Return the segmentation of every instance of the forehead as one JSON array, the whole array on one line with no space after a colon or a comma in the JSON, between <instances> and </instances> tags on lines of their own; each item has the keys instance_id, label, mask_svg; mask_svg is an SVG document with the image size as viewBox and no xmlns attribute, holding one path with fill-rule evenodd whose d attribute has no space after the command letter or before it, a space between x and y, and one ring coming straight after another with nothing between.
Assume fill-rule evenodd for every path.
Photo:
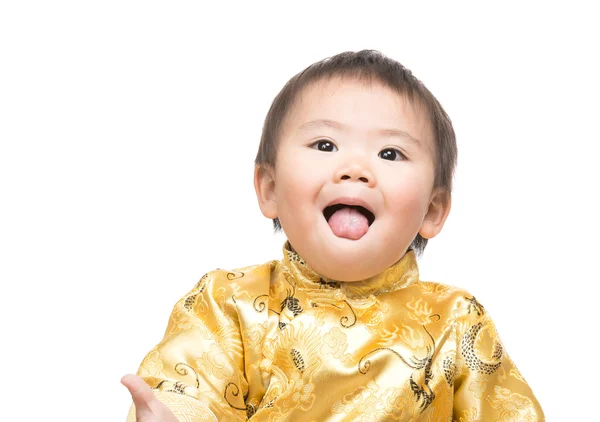
<instances>
[{"instance_id":1,"label":"forehead","mask_svg":"<svg viewBox=\"0 0 600 422\"><path fill-rule=\"evenodd\" d=\"M433 134L428 114L419 101L411 102L406 95L402 95L378 81L367 82L352 78L334 77L330 79L324 79L311 83L300 92L289 114L286 125L286 133L292 136L325 129L358 133L361 132L367 135L376 134L403 137L424 151L432 152Z\"/></svg>"}]
</instances>

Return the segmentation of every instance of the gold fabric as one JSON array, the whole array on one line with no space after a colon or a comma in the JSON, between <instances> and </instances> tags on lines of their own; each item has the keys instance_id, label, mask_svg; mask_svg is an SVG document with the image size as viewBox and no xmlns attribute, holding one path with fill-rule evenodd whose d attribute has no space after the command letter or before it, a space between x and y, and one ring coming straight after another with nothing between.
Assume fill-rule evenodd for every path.
<instances>
[{"instance_id":1,"label":"gold fabric","mask_svg":"<svg viewBox=\"0 0 600 422\"><path fill-rule=\"evenodd\" d=\"M307 266L286 241L283 259L230 271L219 269L209 272L175 305L163 340L146 355L137 372L181 421L382 421L544 421L543 411L530 388L507 354L492 321L482 305L465 290L438 283L420 280L415 253L411 249L397 263L378 275L360 282L338 282L322 278ZM127 420L134 421L135 414L133 406Z\"/></svg>"}]
</instances>

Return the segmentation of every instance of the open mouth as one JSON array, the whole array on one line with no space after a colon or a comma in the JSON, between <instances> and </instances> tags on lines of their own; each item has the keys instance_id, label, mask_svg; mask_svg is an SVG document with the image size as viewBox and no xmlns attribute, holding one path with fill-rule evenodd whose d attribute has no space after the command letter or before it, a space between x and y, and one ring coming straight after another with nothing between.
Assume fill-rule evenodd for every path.
<instances>
[{"instance_id":1,"label":"open mouth","mask_svg":"<svg viewBox=\"0 0 600 422\"><path fill-rule=\"evenodd\" d=\"M336 204L326 207L323 211L323 215L328 223L332 215L339 210L346 207L354 209L366 217L369 227L375 221L375 217L373 213L367 209L361 206L357 205Z\"/></svg>"}]
</instances>

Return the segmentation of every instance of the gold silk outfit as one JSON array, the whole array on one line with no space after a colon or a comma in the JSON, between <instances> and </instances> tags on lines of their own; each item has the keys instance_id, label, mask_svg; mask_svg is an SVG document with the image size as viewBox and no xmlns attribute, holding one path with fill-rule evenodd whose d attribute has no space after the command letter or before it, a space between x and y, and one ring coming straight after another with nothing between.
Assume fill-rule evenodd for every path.
<instances>
[{"instance_id":1,"label":"gold silk outfit","mask_svg":"<svg viewBox=\"0 0 600 422\"><path fill-rule=\"evenodd\" d=\"M447 421L544 421L543 412L526 381L506 353L492 321L481 304L465 290L438 283L420 280L415 252L411 249L396 263L378 275L360 282L337 282L323 278L312 271L286 240L283 259L230 271L219 269L207 273L174 307L163 340L146 355L137 372L181 421ZM132 404L127 421L135 421L135 410Z\"/></svg>"}]
</instances>

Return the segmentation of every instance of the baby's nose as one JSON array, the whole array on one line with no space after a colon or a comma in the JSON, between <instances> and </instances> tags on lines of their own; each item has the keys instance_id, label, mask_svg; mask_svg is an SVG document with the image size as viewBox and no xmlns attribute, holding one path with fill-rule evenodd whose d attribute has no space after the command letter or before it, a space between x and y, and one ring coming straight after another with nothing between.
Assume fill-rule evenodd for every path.
<instances>
[{"instance_id":1,"label":"baby's nose","mask_svg":"<svg viewBox=\"0 0 600 422\"><path fill-rule=\"evenodd\" d=\"M354 181L358 181L367 184L367 186L371 187L375 186L375 177L369 170L366 166L357 163L341 168L336 174L336 182L347 181L345 180Z\"/></svg>"},{"instance_id":2,"label":"baby's nose","mask_svg":"<svg viewBox=\"0 0 600 422\"><path fill-rule=\"evenodd\" d=\"M367 177L362 176L357 178L359 179L357 180L363 181L361 182L369 183L369 179ZM352 178L352 176L348 175L344 175L340 178L343 180L353 179Z\"/></svg>"}]
</instances>

